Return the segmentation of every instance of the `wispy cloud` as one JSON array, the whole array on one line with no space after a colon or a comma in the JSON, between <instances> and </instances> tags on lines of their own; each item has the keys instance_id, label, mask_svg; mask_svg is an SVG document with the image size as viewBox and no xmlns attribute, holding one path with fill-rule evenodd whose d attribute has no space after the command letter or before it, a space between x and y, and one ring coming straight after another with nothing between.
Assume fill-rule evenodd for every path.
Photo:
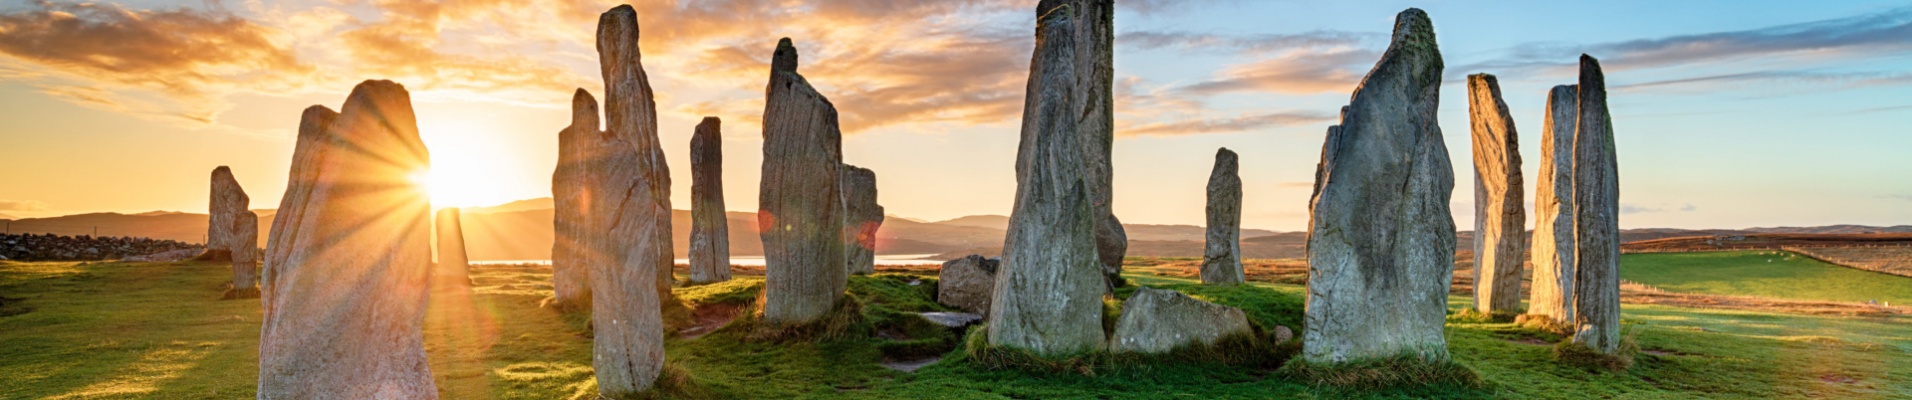
<instances>
[{"instance_id":1,"label":"wispy cloud","mask_svg":"<svg viewBox=\"0 0 1912 400\"><path fill-rule=\"evenodd\" d=\"M0 199L0 211L21 211L25 212L42 211L47 210L47 205L39 201L25 200L10 200Z\"/></svg>"},{"instance_id":2,"label":"wispy cloud","mask_svg":"<svg viewBox=\"0 0 1912 400\"><path fill-rule=\"evenodd\" d=\"M1124 136L1145 136L1149 135L1162 136L1240 132L1272 127L1299 125L1322 124L1334 120L1336 116L1330 113L1306 111L1281 111L1270 113L1246 115L1215 119L1205 119L1199 118L1145 123L1117 128L1117 132Z\"/></svg>"},{"instance_id":3,"label":"wispy cloud","mask_svg":"<svg viewBox=\"0 0 1912 400\"><path fill-rule=\"evenodd\" d=\"M1673 212L1693 212L1698 210L1697 206L1690 204L1685 204L1677 206L1665 205L1647 205L1627 203L1620 204L1620 213L1625 214L1652 213Z\"/></svg>"}]
</instances>

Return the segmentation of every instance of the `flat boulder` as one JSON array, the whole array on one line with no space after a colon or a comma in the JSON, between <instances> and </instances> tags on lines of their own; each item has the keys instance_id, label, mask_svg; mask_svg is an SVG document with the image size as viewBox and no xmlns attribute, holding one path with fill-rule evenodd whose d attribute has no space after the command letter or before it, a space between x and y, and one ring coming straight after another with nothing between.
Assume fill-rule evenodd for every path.
<instances>
[{"instance_id":1,"label":"flat boulder","mask_svg":"<svg viewBox=\"0 0 1912 400\"><path fill-rule=\"evenodd\" d=\"M1199 345L1214 345L1223 338L1234 335L1252 335L1252 330L1244 312L1237 308L1219 305L1193 298L1177 291L1142 287L1122 303L1122 311L1109 344L1110 352L1164 353L1179 347Z\"/></svg>"}]
</instances>

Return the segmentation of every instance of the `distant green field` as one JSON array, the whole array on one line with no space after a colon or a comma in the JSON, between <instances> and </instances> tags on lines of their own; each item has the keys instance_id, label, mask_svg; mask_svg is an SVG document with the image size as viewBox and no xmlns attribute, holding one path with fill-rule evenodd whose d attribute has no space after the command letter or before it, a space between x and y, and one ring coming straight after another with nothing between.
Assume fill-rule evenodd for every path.
<instances>
[{"instance_id":1,"label":"distant green field","mask_svg":"<svg viewBox=\"0 0 1912 400\"><path fill-rule=\"evenodd\" d=\"M1902 304L1912 304L1912 278L1867 271L1830 264L1792 253L1780 251L1733 251L1729 252L1665 253L1630 254L1622 256L1621 278L1676 292L1768 297L1786 299L1861 302L1873 300Z\"/></svg>"}]
</instances>

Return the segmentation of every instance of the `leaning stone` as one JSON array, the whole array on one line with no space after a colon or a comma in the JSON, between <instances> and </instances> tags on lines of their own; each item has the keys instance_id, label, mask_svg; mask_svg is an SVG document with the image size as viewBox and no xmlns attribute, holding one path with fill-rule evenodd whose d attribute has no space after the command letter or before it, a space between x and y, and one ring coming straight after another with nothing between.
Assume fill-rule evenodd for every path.
<instances>
[{"instance_id":1,"label":"leaning stone","mask_svg":"<svg viewBox=\"0 0 1912 400\"><path fill-rule=\"evenodd\" d=\"M816 91L797 71L797 51L787 37L779 42L774 54L764 115L759 224L766 262L763 320L775 324L804 323L818 320L833 309L847 286L847 274L840 186L841 142L837 113L833 105Z\"/></svg>"},{"instance_id":2,"label":"leaning stone","mask_svg":"<svg viewBox=\"0 0 1912 400\"><path fill-rule=\"evenodd\" d=\"M1597 60L1582 54L1577 98L1578 112L1574 141L1575 256L1576 275L1573 302L1575 309L1575 332L1571 341L1602 353L1613 354L1620 348L1619 267L1619 190L1617 164L1611 117L1608 111L1603 73Z\"/></svg>"},{"instance_id":3,"label":"leaning stone","mask_svg":"<svg viewBox=\"0 0 1912 400\"><path fill-rule=\"evenodd\" d=\"M1245 282L1245 273L1241 264L1239 236L1242 198L1237 154L1225 148L1218 150L1207 188L1207 218L1205 255L1201 270L1202 283L1216 285L1231 285Z\"/></svg>"},{"instance_id":4,"label":"leaning stone","mask_svg":"<svg viewBox=\"0 0 1912 400\"><path fill-rule=\"evenodd\" d=\"M844 164L840 170L840 181L844 211L844 238L846 245L847 271L851 274L874 274L874 260L876 249L876 234L884 219L884 210L877 202L876 176L870 169Z\"/></svg>"},{"instance_id":5,"label":"leaning stone","mask_svg":"<svg viewBox=\"0 0 1912 400\"><path fill-rule=\"evenodd\" d=\"M595 217L587 197L598 189L591 177L589 166L595 163L598 139L602 134L599 130L598 103L587 90L580 88L574 92L571 125L559 133L559 158L553 175L554 219L554 236L552 256L554 303L559 309L584 310L590 308L592 263L603 257L589 250L598 247L594 241L598 235L591 227Z\"/></svg>"},{"instance_id":6,"label":"leaning stone","mask_svg":"<svg viewBox=\"0 0 1912 400\"><path fill-rule=\"evenodd\" d=\"M1575 226L1573 148L1574 133L1578 118L1578 85L1559 85L1550 89L1542 139L1541 160L1535 200L1537 218L1532 240L1531 261L1533 266L1532 287L1527 313L1544 317L1561 326L1571 325L1574 320L1571 298L1574 289L1576 241L1574 235Z\"/></svg>"},{"instance_id":7,"label":"leaning stone","mask_svg":"<svg viewBox=\"0 0 1912 400\"><path fill-rule=\"evenodd\" d=\"M1488 74L1468 75L1475 183L1474 298L1476 310L1483 313L1516 313L1520 311L1520 293L1526 241L1526 227L1523 184L1517 130L1501 96L1496 77Z\"/></svg>"},{"instance_id":8,"label":"leaning stone","mask_svg":"<svg viewBox=\"0 0 1912 400\"><path fill-rule=\"evenodd\" d=\"M630 5L622 5L601 14L596 39L605 91L606 130L594 138L594 162L588 166L589 181L594 185L586 200L591 206L591 235L598 235L588 252L600 254L603 262L591 262L594 369L600 395L607 398L633 398L650 389L661 371L665 360L661 303L668 295L673 257L671 238L670 176L659 144L653 95L641 63L638 17Z\"/></svg>"},{"instance_id":9,"label":"leaning stone","mask_svg":"<svg viewBox=\"0 0 1912 400\"><path fill-rule=\"evenodd\" d=\"M231 260L233 248L243 246L249 249L256 247L256 243L236 243L234 237L238 234L235 220L240 213L248 212L249 198L232 174L228 166L218 166L211 173L211 192L209 198L209 220L205 255L201 258L217 261ZM256 226L250 229L256 230Z\"/></svg>"},{"instance_id":10,"label":"leaning stone","mask_svg":"<svg viewBox=\"0 0 1912 400\"><path fill-rule=\"evenodd\" d=\"M1455 228L1449 208L1453 182L1451 165L1436 117L1443 65L1429 19L1420 9L1408 9L1398 15L1391 45L1353 95L1337 129L1332 127L1311 209L1308 291L1303 337L1303 358L1312 363L1331 364L1412 354L1430 362L1447 359L1443 330L1455 242Z\"/></svg>"},{"instance_id":11,"label":"leaning stone","mask_svg":"<svg viewBox=\"0 0 1912 400\"><path fill-rule=\"evenodd\" d=\"M405 178L411 173L429 169L429 156L419 137L407 90L391 81L365 81L352 91L340 113L308 109L301 130L286 194L277 213L265 263L264 319L261 327L258 398L383 398L434 399L438 395L423 345L422 326L426 308L431 251L428 198Z\"/></svg>"},{"instance_id":12,"label":"leaning stone","mask_svg":"<svg viewBox=\"0 0 1912 400\"><path fill-rule=\"evenodd\" d=\"M1252 331L1243 310L1198 300L1176 291L1141 287L1122 304L1122 311L1109 345L1112 352L1164 353L1176 348L1197 345L1213 345L1223 338L1234 335L1251 335Z\"/></svg>"},{"instance_id":13,"label":"leaning stone","mask_svg":"<svg viewBox=\"0 0 1912 400\"><path fill-rule=\"evenodd\" d=\"M939 271L937 297L939 303L972 313L985 314L989 311L999 260L986 258L974 254L943 263Z\"/></svg>"},{"instance_id":14,"label":"leaning stone","mask_svg":"<svg viewBox=\"0 0 1912 400\"><path fill-rule=\"evenodd\" d=\"M469 288L472 284L469 273L470 269L461 222L460 209L453 207L440 209L436 214L438 262L433 272L433 280L434 288Z\"/></svg>"},{"instance_id":15,"label":"leaning stone","mask_svg":"<svg viewBox=\"0 0 1912 400\"><path fill-rule=\"evenodd\" d=\"M1078 99L1069 89L1076 83L1072 16L1066 12L1040 13L1026 94L1016 168L1018 186L1005 240L1002 265L996 276L989 313L988 344L1024 350L1049 357L1105 349L1107 340L1102 327L1102 296L1109 286L1097 254L1094 207L1082 165L1086 164L1077 121Z\"/></svg>"},{"instance_id":16,"label":"leaning stone","mask_svg":"<svg viewBox=\"0 0 1912 400\"><path fill-rule=\"evenodd\" d=\"M728 238L729 232L722 183L722 151L721 120L716 117L705 117L697 126L691 141L692 187L692 230L689 240L689 279L692 283L703 284L726 281L732 278Z\"/></svg>"}]
</instances>

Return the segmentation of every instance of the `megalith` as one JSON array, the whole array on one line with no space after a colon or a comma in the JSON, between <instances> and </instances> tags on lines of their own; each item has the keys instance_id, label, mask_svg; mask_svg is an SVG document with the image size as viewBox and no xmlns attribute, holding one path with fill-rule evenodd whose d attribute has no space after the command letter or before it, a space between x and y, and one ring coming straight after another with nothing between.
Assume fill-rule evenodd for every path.
<instances>
[{"instance_id":1,"label":"megalith","mask_svg":"<svg viewBox=\"0 0 1912 400\"><path fill-rule=\"evenodd\" d=\"M248 212L249 198L232 174L228 166L218 166L212 171L210 184L209 209L209 221L203 258L215 261L231 260L233 248L239 244L233 239L239 226L233 222L240 213ZM247 243L248 248L256 247L256 243Z\"/></svg>"},{"instance_id":2,"label":"megalith","mask_svg":"<svg viewBox=\"0 0 1912 400\"><path fill-rule=\"evenodd\" d=\"M584 310L590 307L592 287L590 277L594 260L602 259L602 254L591 254L597 234L592 230L593 212L588 197L596 188L588 167L594 163L597 139L600 134L597 100L585 89L579 88L574 92L571 125L560 131L558 162L553 174L554 234L552 257L554 303L559 309Z\"/></svg>"},{"instance_id":3,"label":"megalith","mask_svg":"<svg viewBox=\"0 0 1912 400\"><path fill-rule=\"evenodd\" d=\"M1207 218L1205 254L1200 274L1203 283L1217 285L1239 284L1245 282L1245 273L1241 262L1239 238L1242 200L1241 182L1238 171L1238 157L1233 151L1223 148L1218 150L1208 183L1206 212Z\"/></svg>"},{"instance_id":4,"label":"megalith","mask_svg":"<svg viewBox=\"0 0 1912 400\"><path fill-rule=\"evenodd\" d=\"M1574 147L1575 260L1574 310L1575 332L1571 341L1602 353L1613 354L1620 348L1619 267L1620 257L1618 172L1611 117L1607 105L1603 73L1597 59L1583 54L1580 59L1579 81L1577 97L1578 113L1573 143Z\"/></svg>"},{"instance_id":5,"label":"megalith","mask_svg":"<svg viewBox=\"0 0 1912 400\"><path fill-rule=\"evenodd\" d=\"M594 160L587 168L594 187L587 194L595 246L585 251L602 255L602 262L593 262L590 277L594 334L594 369L600 395L612 399L635 398L652 387L665 362L660 302L668 295L670 269L673 263L669 199L670 178L658 137L654 99L641 63L638 19L633 7L623 4L600 15L597 34L597 46L605 93L605 130L593 136Z\"/></svg>"},{"instance_id":6,"label":"megalith","mask_svg":"<svg viewBox=\"0 0 1912 400\"><path fill-rule=\"evenodd\" d=\"M1577 85L1558 85L1549 91L1542 136L1541 161L1535 199L1536 222L1532 240L1531 263L1534 269L1527 314L1545 318L1559 326L1571 326L1574 322L1572 302L1575 274L1575 229L1573 140L1579 113Z\"/></svg>"},{"instance_id":7,"label":"megalith","mask_svg":"<svg viewBox=\"0 0 1912 400\"><path fill-rule=\"evenodd\" d=\"M433 289L466 288L472 286L469 261L462 229L460 208L448 207L439 210L435 216L438 262L433 271Z\"/></svg>"},{"instance_id":8,"label":"megalith","mask_svg":"<svg viewBox=\"0 0 1912 400\"><path fill-rule=\"evenodd\" d=\"M844 214L844 238L845 242L848 274L874 274L874 262L878 229L884 220L884 208L877 203L876 176L872 170L847 164L843 164L840 170L840 184Z\"/></svg>"},{"instance_id":9,"label":"megalith","mask_svg":"<svg viewBox=\"0 0 1912 400\"><path fill-rule=\"evenodd\" d=\"M1114 0L1041 0L1037 8L1038 18L1057 9L1069 13L1072 26L1061 40L1073 41L1073 84L1057 87L1072 91L1079 145L1083 151L1085 190L1090 197L1095 222L1095 237L1099 264L1111 289L1121 284L1120 272L1128 244L1125 230L1119 219L1113 214L1112 170L1113 120L1113 84Z\"/></svg>"},{"instance_id":10,"label":"megalith","mask_svg":"<svg viewBox=\"0 0 1912 400\"><path fill-rule=\"evenodd\" d=\"M1501 94L1496 76L1482 73L1468 76L1469 103L1475 183L1474 200L1475 211L1474 242L1474 301L1476 311L1484 313L1516 313L1520 312L1522 269L1525 262L1526 232L1524 193L1517 130Z\"/></svg>"},{"instance_id":11,"label":"megalith","mask_svg":"<svg viewBox=\"0 0 1912 400\"><path fill-rule=\"evenodd\" d=\"M1452 275L1456 231L1449 207L1454 175L1436 118L1443 66L1430 20L1422 10L1410 9L1398 14L1389 48L1354 92L1337 128L1331 128L1311 209L1310 234L1308 238L1309 276L1305 315L1303 358L1309 362L1330 364L1411 354L1429 362L1447 359L1443 330L1448 290Z\"/></svg>"},{"instance_id":12,"label":"megalith","mask_svg":"<svg viewBox=\"0 0 1912 400\"><path fill-rule=\"evenodd\" d=\"M1111 352L1166 353L1179 347L1214 344L1229 336L1253 334L1245 313L1237 308L1224 306L1193 298L1178 291L1141 287L1123 303L1109 346Z\"/></svg>"},{"instance_id":13,"label":"megalith","mask_svg":"<svg viewBox=\"0 0 1912 400\"><path fill-rule=\"evenodd\" d=\"M233 220L233 232L230 238L233 244L230 249L231 265L233 276L232 289L225 297L229 299L246 299L259 297L260 292L257 286L260 252L257 248L258 234L258 216L253 212L248 210L237 214Z\"/></svg>"},{"instance_id":14,"label":"megalith","mask_svg":"<svg viewBox=\"0 0 1912 400\"><path fill-rule=\"evenodd\" d=\"M302 120L287 190L275 217L264 268L264 316L261 329L258 392L259 398L389 398L430 399L438 397L423 345L421 328L426 309L431 258L430 204L425 192L406 177L429 169L429 157L417 131L416 120L405 87L389 81L365 81L354 88L338 114L317 106L307 110Z\"/></svg>"},{"instance_id":15,"label":"megalith","mask_svg":"<svg viewBox=\"0 0 1912 400\"><path fill-rule=\"evenodd\" d=\"M726 281L732 278L728 239L729 231L722 184L722 149L721 120L716 117L705 117L696 127L691 141L692 195L692 230L689 240L689 279L691 283L702 284Z\"/></svg>"},{"instance_id":16,"label":"megalith","mask_svg":"<svg viewBox=\"0 0 1912 400\"><path fill-rule=\"evenodd\" d=\"M1057 4L1054 9L1040 8L1030 76L1027 84L1016 170L1018 186L992 298L987 335L989 344L1055 356L1105 349L1107 340L1102 327L1102 296L1108 284L1096 247L1096 215L1085 165L1077 117L1079 96L1071 89L1076 81L1074 19L1066 4Z\"/></svg>"},{"instance_id":17,"label":"megalith","mask_svg":"<svg viewBox=\"0 0 1912 400\"><path fill-rule=\"evenodd\" d=\"M987 316L999 263L998 259L985 258L979 255L972 254L965 257L944 262L940 267L938 276L937 299L939 303L971 313Z\"/></svg>"},{"instance_id":18,"label":"megalith","mask_svg":"<svg viewBox=\"0 0 1912 400\"><path fill-rule=\"evenodd\" d=\"M847 276L842 199L840 188L841 139L836 108L798 73L798 53L788 38L780 39L772 63L763 118L763 146L758 223L766 261L763 321L779 324L812 322L830 313L846 289Z\"/></svg>"}]
</instances>

